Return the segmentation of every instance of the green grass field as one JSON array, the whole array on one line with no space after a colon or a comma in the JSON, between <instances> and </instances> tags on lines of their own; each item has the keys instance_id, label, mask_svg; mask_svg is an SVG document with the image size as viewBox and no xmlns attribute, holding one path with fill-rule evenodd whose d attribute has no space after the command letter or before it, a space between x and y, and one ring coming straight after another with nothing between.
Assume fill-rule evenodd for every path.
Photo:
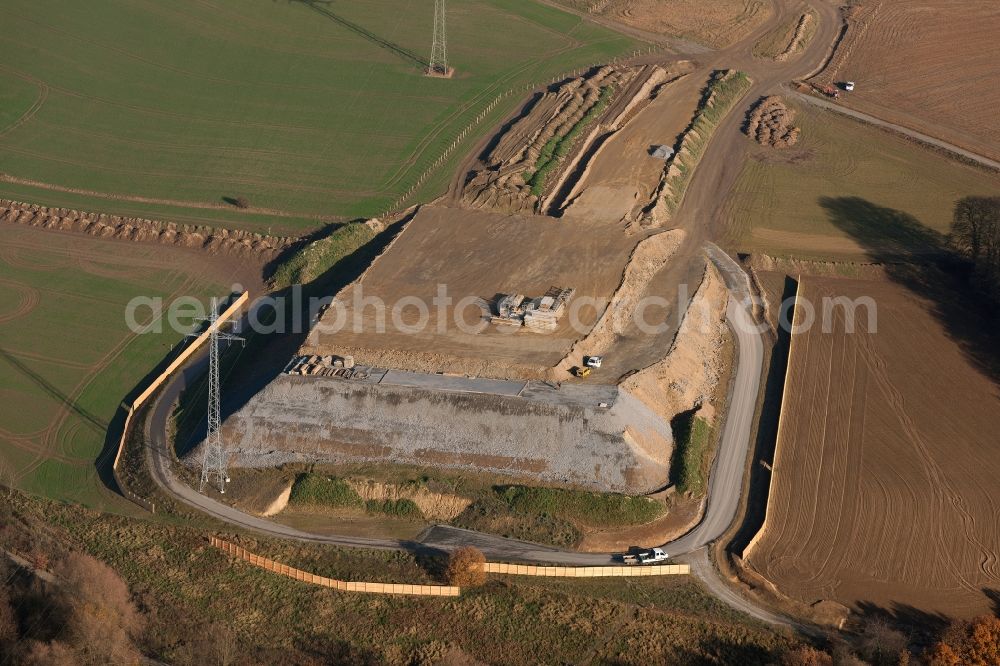
<instances>
[{"instance_id":1,"label":"green grass field","mask_svg":"<svg viewBox=\"0 0 1000 666\"><path fill-rule=\"evenodd\" d=\"M210 274L196 255L159 246L130 244L99 240L85 236L47 232L25 227L0 226L0 431L0 468L4 482L44 496L102 506L115 501L103 488L94 464L105 444L106 431L121 401L168 353L181 336L165 324L163 333L132 334L125 321L126 304L133 296L168 297L181 294L199 297L227 294L229 282L218 271ZM152 321L149 309L137 313L139 322Z\"/></svg>"},{"instance_id":2,"label":"green grass field","mask_svg":"<svg viewBox=\"0 0 1000 666\"><path fill-rule=\"evenodd\" d=\"M966 195L1000 195L1000 176L963 164L915 143L830 112L799 104L796 122L802 129L801 141L791 149L775 150L754 145L735 186L727 208L730 242L739 249L814 259L866 259L868 248L897 248L906 251L922 251L929 239L948 232L955 202Z\"/></svg>"},{"instance_id":3,"label":"green grass field","mask_svg":"<svg viewBox=\"0 0 1000 666\"><path fill-rule=\"evenodd\" d=\"M369 0L353 3L257 0L179 0L172 2L110 0L69 4L52 0L12 0L4 6L5 38L0 46L0 172L18 180L0 183L0 195L42 204L187 222L287 232L317 226L334 216L373 216L394 202L498 94L630 51L637 46L630 39L548 6L525 0L454 0L448 4L449 58L457 73L450 81L421 75L431 42L432 4L426 1ZM414 196L443 188L455 163L487 130L526 98L523 92L506 98ZM249 212L225 207L224 197L247 197Z\"/></svg>"}]
</instances>

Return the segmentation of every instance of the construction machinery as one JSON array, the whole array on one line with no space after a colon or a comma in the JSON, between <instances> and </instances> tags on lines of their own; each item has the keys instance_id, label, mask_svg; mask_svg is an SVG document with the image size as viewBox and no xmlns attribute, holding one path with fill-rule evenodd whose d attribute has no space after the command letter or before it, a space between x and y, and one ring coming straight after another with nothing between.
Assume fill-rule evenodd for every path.
<instances>
[{"instance_id":1,"label":"construction machinery","mask_svg":"<svg viewBox=\"0 0 1000 666\"><path fill-rule=\"evenodd\" d=\"M574 375L579 378L584 378L588 377L591 373L591 368L584 366L582 367L576 367L574 370Z\"/></svg>"}]
</instances>

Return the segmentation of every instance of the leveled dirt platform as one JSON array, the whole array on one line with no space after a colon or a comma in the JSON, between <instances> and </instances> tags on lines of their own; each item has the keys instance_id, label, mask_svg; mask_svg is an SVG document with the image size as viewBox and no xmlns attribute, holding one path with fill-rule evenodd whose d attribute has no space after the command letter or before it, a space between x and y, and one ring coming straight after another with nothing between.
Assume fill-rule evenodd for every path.
<instances>
[{"instance_id":1,"label":"leveled dirt platform","mask_svg":"<svg viewBox=\"0 0 1000 666\"><path fill-rule=\"evenodd\" d=\"M576 220L570 222L538 216L524 217L488 212L425 206L359 282L337 295L344 308L330 307L302 349L301 354L353 354L358 363L432 372L445 371L497 377L543 377L570 349L574 341L588 333L602 313L595 307L579 308L580 331L571 324L570 312L562 317L556 330L544 333L489 324L481 333L463 332L455 323L455 305L463 299L481 299L483 303L463 308L462 320L471 327L482 321L484 305L501 293L519 293L530 297L541 296L553 285L577 290L569 306L588 298L606 305L620 283L630 254L641 236L626 236L618 226ZM397 319L406 327L419 323L419 310L403 298L420 300L431 308L429 322L417 332L407 332L393 323L392 308L403 304ZM380 331L376 307L369 305L359 309L356 296L377 298L386 304L384 333ZM433 303L442 285L453 302L437 310ZM335 326L338 316L347 326Z\"/></svg>"},{"instance_id":2,"label":"leveled dirt platform","mask_svg":"<svg viewBox=\"0 0 1000 666\"><path fill-rule=\"evenodd\" d=\"M564 386L558 389L541 382L528 382L518 396L467 392L472 387L461 385L462 391L325 378L282 375L226 421L223 433L234 467L268 467L290 462L340 463L387 462L501 474L530 482L568 485L596 490L643 494L660 489L667 483L672 440L669 424L636 399L612 386ZM189 455L191 461L201 460L200 448Z\"/></svg>"}]
</instances>

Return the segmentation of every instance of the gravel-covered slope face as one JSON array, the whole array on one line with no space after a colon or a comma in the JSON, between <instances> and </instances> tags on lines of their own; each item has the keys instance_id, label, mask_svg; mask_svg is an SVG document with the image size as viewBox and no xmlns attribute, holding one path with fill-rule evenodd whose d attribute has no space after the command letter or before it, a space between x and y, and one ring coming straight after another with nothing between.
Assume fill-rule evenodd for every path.
<instances>
[{"instance_id":1,"label":"gravel-covered slope face","mask_svg":"<svg viewBox=\"0 0 1000 666\"><path fill-rule=\"evenodd\" d=\"M290 462L342 463L379 462L422 465L499 474L539 482L571 485L595 490L643 494L666 486L673 439L669 424L636 399L613 386L559 386L529 381L519 396L456 392L414 387L361 383L332 378L280 376L223 424L223 434L233 467L268 467ZM188 461L201 460L200 447L189 455Z\"/></svg>"}]
</instances>

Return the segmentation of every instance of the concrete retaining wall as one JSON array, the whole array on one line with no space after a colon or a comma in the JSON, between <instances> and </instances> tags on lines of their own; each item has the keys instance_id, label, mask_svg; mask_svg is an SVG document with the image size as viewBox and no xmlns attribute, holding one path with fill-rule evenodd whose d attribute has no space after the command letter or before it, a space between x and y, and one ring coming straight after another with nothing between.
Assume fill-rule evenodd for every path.
<instances>
[{"instance_id":1,"label":"concrete retaining wall","mask_svg":"<svg viewBox=\"0 0 1000 666\"><path fill-rule=\"evenodd\" d=\"M346 592L355 592L375 594L433 596L445 596L452 597L460 595L461 588L456 586L421 585L361 582L349 582L320 576L276 562L270 559L255 554L239 546L213 536L210 540L211 545L222 550L234 557L271 572L304 582Z\"/></svg>"}]
</instances>

